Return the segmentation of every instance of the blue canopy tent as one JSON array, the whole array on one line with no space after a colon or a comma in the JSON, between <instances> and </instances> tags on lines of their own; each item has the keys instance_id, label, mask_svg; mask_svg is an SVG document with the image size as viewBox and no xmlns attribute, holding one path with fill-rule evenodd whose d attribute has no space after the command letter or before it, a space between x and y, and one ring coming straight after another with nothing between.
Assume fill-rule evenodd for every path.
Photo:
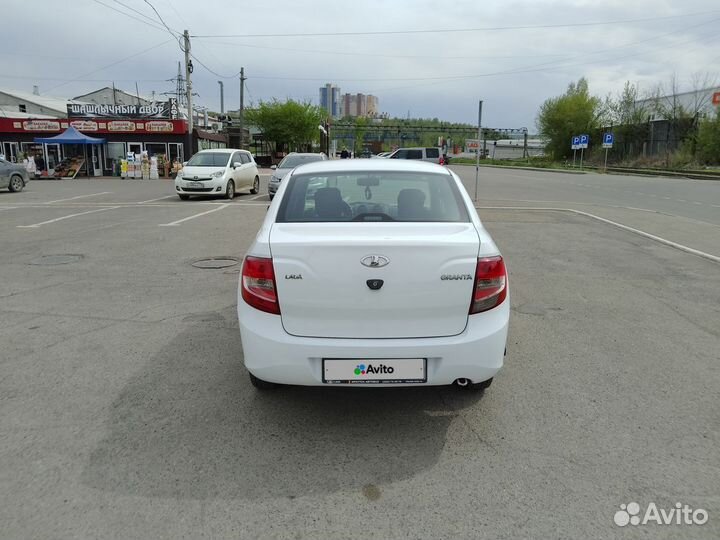
<instances>
[{"instance_id":1,"label":"blue canopy tent","mask_svg":"<svg viewBox=\"0 0 720 540\"><path fill-rule=\"evenodd\" d=\"M87 163L87 154L86 145L98 145L106 143L104 138L91 137L81 133L73 127L70 126L62 133L56 136L50 137L38 137L34 138L34 143L49 144L64 144L83 145L86 171L88 176L90 175L90 169Z\"/></svg>"}]
</instances>

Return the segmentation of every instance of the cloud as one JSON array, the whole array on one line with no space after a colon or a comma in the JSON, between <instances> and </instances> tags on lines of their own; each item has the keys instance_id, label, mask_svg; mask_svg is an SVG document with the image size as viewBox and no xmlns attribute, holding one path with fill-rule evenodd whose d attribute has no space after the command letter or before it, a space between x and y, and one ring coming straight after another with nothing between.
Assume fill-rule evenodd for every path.
<instances>
[{"instance_id":1,"label":"cloud","mask_svg":"<svg viewBox=\"0 0 720 540\"><path fill-rule=\"evenodd\" d=\"M388 2L371 0L356 5L335 2L309 3L280 0L275 2L234 4L220 1L151 0L171 28L181 31L188 27L192 35L215 36L227 34L279 34L273 37L233 38L193 38L192 54L219 75L232 75L245 66L249 102L275 97L317 101L319 85L332 81L345 91L378 95L381 109L398 116L437 117L446 120L476 122L477 99L484 99L486 124L501 127L532 127L538 107L547 98L563 92L569 82L587 75L593 92L601 95L620 90L626 79L648 85L665 80L674 72L685 81L696 71L717 70L720 12L715 0L689 0L680 4L669 0L597 1L523 0L490 3L465 0L444 4L427 1ZM50 0L34 3L31 14L24 0L9 0L3 3L7 21L29 21L4 25L3 67L0 86L28 90L36 83L45 94L72 97L115 82L118 87L134 92L136 81L141 94L173 92L173 78L183 54L168 32L157 28L158 20L145 1L79 0L63 4ZM195 62L194 89L199 93L196 103L219 110L218 77ZM485 28L481 31L391 35L356 35L289 37L289 33L353 32ZM225 107L236 108L239 101L239 81L225 80ZM624 21L651 17L659 19L601 25L585 25L597 21ZM154 46L159 46L126 61L104 67ZM502 29L498 27L541 25L545 28ZM109 8L113 7L147 22L140 22ZM582 25L552 27L564 23Z\"/></svg>"}]
</instances>

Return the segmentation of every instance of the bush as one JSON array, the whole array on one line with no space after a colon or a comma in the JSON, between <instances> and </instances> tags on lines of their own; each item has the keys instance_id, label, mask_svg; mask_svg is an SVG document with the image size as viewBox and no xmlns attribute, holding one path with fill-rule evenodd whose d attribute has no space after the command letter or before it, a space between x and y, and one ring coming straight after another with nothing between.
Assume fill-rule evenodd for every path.
<instances>
[{"instance_id":1,"label":"bush","mask_svg":"<svg viewBox=\"0 0 720 540\"><path fill-rule=\"evenodd\" d=\"M697 158L700 163L709 165L720 164L720 108L714 119L703 120L699 125L698 130L696 148Z\"/></svg>"}]
</instances>

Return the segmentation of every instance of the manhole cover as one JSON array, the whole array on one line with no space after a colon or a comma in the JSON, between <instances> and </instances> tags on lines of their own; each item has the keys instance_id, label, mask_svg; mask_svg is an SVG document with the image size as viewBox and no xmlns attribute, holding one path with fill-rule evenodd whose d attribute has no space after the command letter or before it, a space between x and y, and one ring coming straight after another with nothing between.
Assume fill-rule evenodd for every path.
<instances>
[{"instance_id":1,"label":"manhole cover","mask_svg":"<svg viewBox=\"0 0 720 540\"><path fill-rule=\"evenodd\" d=\"M83 259L85 255L77 254L58 254L54 255L45 255L33 260L28 264L35 265L61 265L76 262Z\"/></svg>"},{"instance_id":2,"label":"manhole cover","mask_svg":"<svg viewBox=\"0 0 720 540\"><path fill-rule=\"evenodd\" d=\"M235 257L223 256L212 257L195 260L191 265L195 267L205 269L221 269L237 265L239 263L239 259Z\"/></svg>"}]
</instances>

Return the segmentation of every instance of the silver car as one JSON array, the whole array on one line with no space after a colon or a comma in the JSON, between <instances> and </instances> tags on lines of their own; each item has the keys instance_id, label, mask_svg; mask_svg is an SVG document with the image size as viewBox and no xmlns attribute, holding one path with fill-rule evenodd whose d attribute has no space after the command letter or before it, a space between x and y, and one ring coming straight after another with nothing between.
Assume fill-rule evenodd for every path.
<instances>
[{"instance_id":1,"label":"silver car","mask_svg":"<svg viewBox=\"0 0 720 540\"><path fill-rule=\"evenodd\" d=\"M273 199L283 177L296 167L308 163L319 161L328 160L327 156L323 153L296 153L294 152L287 155L277 166L273 165L271 168L273 172L268 185L268 194L270 199Z\"/></svg>"},{"instance_id":2,"label":"silver car","mask_svg":"<svg viewBox=\"0 0 720 540\"><path fill-rule=\"evenodd\" d=\"M0 158L0 189L8 189L12 192L18 192L22 191L29 181L29 176L25 168L22 164L17 164L9 162L4 159Z\"/></svg>"}]
</instances>

